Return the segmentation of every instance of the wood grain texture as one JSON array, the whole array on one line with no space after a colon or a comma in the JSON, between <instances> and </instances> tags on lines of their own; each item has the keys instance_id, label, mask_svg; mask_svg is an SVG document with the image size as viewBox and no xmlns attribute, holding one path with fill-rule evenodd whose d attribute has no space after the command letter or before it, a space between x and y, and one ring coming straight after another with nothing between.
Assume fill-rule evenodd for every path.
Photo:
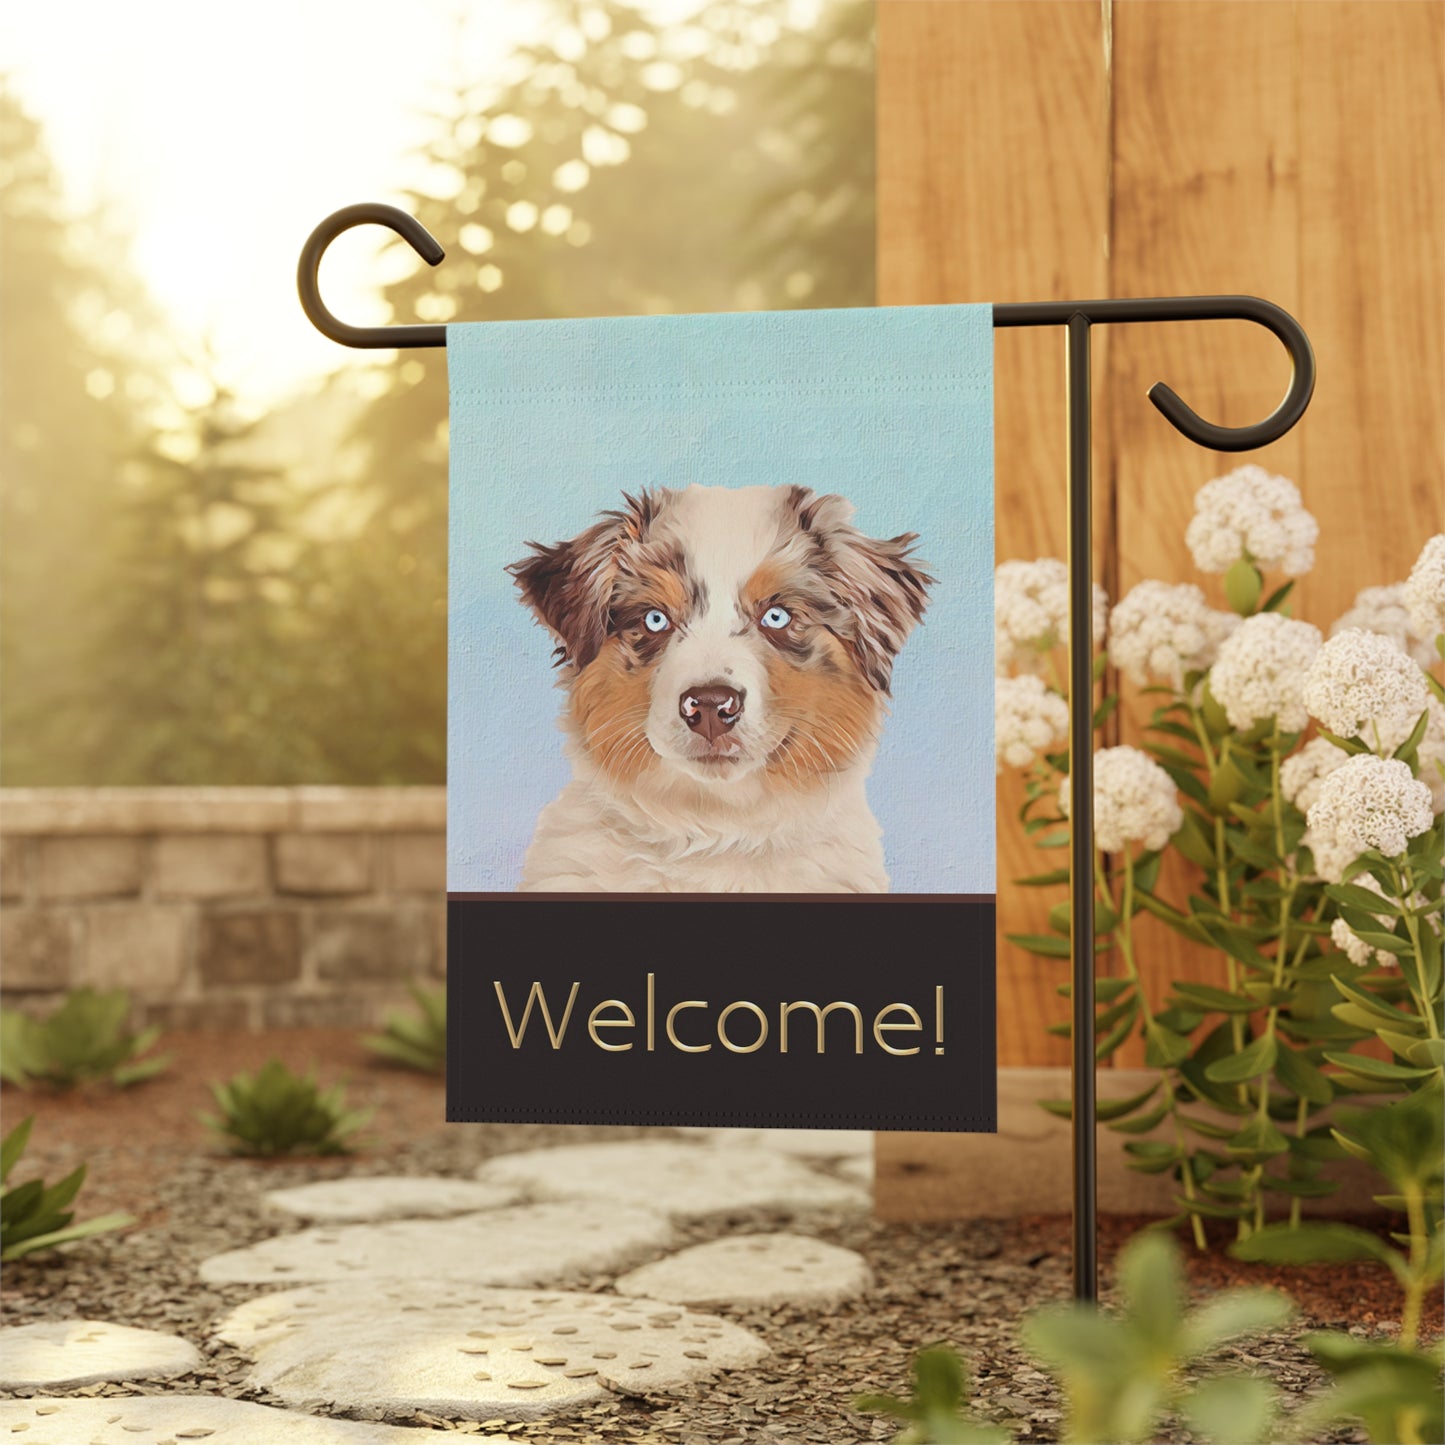
<instances>
[{"instance_id":1,"label":"wood grain texture","mask_svg":"<svg viewBox=\"0 0 1445 1445\"><path fill-rule=\"evenodd\" d=\"M1300 584L1295 612L1327 630L1361 587L1402 579L1426 538L1445 524L1445 4L1440 0L1114 0L1111 11L1085 0L880 0L878 52L879 300L883 304L1249 291L1279 302L1302 320L1316 348L1320 381L1309 415L1286 439L1245 457L1206 453L1176 434L1143 398L1150 383L1165 379L1207 419L1238 426L1264 417L1286 389L1289 363L1275 338L1242 322L1095 329L1095 530L1097 566L1115 596L1145 577L1198 582L1222 606L1219 580L1196 575L1182 538L1197 487L1248 459L1295 479L1322 526L1316 570ZM998 558L1061 555L1064 543L1062 339L1051 332L997 332ZM1065 1009L1053 990L1066 971L1000 943L1000 1061L1007 1066L1064 1062L1067 1047L1043 1032ZM1000 931L1040 931L1043 901L1007 881L1058 861L1027 846L1014 823L1018 781L1002 779L999 794ZM1219 962L1148 922L1139 935L1151 996L1160 999L1170 977L1217 977ZM1124 740L1138 739L1139 709L1123 709ZM1182 866L1166 877L1166 890L1186 883Z\"/></svg>"},{"instance_id":2,"label":"wood grain texture","mask_svg":"<svg viewBox=\"0 0 1445 1445\"><path fill-rule=\"evenodd\" d=\"M884 305L1047 299L1100 295L1106 288L1107 118L1103 38L1099 10L1076 0L970 0L966 3L882 0L878 14L878 299ZM1065 555L1063 339L1055 330L996 331L996 549L998 558ZM1043 899L1001 887L999 900L1000 1056L1014 1063L1066 1063L1067 1044L1044 1033L1041 1021L1067 1018L1067 1004L1054 992L1068 965L1036 958L1004 940L1004 932L1044 932ZM1025 841L1015 821L1022 787L1007 776L998 792L1000 881L1055 866L1058 854L1039 854Z\"/></svg>"}]
</instances>

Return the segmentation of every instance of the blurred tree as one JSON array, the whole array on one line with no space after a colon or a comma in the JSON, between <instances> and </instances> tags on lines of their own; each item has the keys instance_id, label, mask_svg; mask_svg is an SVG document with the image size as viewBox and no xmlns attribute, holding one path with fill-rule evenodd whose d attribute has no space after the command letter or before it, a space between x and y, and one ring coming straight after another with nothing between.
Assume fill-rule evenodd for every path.
<instances>
[{"instance_id":1,"label":"blurred tree","mask_svg":"<svg viewBox=\"0 0 1445 1445\"><path fill-rule=\"evenodd\" d=\"M113 253L102 265L93 226L66 215L56 177L37 124L0 79L0 450L0 675L0 778L11 784L70 783L86 778L99 723L89 691L89 671L98 623L114 583L115 531L123 504L117 463L144 435L140 406L154 395L155 373L121 349L139 313L140 297Z\"/></svg>"},{"instance_id":2,"label":"blurred tree","mask_svg":"<svg viewBox=\"0 0 1445 1445\"><path fill-rule=\"evenodd\" d=\"M283 472L257 462L253 442L257 423L240 415L234 396L209 377L206 362L187 378L194 399L171 429L153 434L126 466L128 503L117 538L117 580L108 598L91 672L104 715L98 749L107 784L253 784L310 779L327 766L314 732L296 722L309 691L325 683L307 673L306 624L291 574L305 546L296 529L296 493Z\"/></svg>"}]
</instances>

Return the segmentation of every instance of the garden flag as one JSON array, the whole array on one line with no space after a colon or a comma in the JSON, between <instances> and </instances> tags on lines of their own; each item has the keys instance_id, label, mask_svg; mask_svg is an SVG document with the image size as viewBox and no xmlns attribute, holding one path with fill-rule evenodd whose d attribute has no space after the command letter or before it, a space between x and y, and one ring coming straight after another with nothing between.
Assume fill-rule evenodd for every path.
<instances>
[{"instance_id":1,"label":"garden flag","mask_svg":"<svg viewBox=\"0 0 1445 1445\"><path fill-rule=\"evenodd\" d=\"M995 1128L992 309L984 305L450 325L451 479L448 791L448 1119L457 1120L980 1130Z\"/></svg>"}]
</instances>

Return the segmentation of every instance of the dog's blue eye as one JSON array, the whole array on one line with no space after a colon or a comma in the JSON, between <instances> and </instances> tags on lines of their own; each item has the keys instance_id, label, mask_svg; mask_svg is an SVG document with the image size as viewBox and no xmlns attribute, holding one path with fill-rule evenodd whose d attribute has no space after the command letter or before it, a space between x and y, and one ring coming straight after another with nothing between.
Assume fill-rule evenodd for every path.
<instances>
[{"instance_id":1,"label":"dog's blue eye","mask_svg":"<svg viewBox=\"0 0 1445 1445\"><path fill-rule=\"evenodd\" d=\"M792 621L791 614L784 608L780 606L772 606L762 616L760 620L763 627L776 630L784 628Z\"/></svg>"},{"instance_id":2,"label":"dog's blue eye","mask_svg":"<svg viewBox=\"0 0 1445 1445\"><path fill-rule=\"evenodd\" d=\"M669 629L671 625L670 621L666 614L660 610L654 609L645 614L644 621L645 628L651 633L661 633Z\"/></svg>"}]
</instances>

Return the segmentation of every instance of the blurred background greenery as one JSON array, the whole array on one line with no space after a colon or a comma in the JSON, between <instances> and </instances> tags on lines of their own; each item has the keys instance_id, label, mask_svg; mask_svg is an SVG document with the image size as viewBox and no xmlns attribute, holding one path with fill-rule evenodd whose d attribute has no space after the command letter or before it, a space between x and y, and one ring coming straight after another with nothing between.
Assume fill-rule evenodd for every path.
<instances>
[{"instance_id":1,"label":"blurred background greenery","mask_svg":"<svg viewBox=\"0 0 1445 1445\"><path fill-rule=\"evenodd\" d=\"M0 78L0 782L9 785L432 783L444 779L447 405L443 352L338 353L326 375L300 378L261 405L232 380L224 344L177 321L134 265L114 207L73 203L40 117L17 85ZM389 194L330 197L318 184L311 223L345 200L390 199L416 215L449 252L435 271L389 241L372 264L384 304L365 315L324 285L336 311L352 320L402 322L869 305L874 299L872 0L533 0L507 49L468 63L467 26L497 18L499 0L472 0L447 12L458 44L440 48L418 148ZM305 230L280 237L294 264ZM267 227L265 194L245 200Z\"/></svg>"}]
</instances>

